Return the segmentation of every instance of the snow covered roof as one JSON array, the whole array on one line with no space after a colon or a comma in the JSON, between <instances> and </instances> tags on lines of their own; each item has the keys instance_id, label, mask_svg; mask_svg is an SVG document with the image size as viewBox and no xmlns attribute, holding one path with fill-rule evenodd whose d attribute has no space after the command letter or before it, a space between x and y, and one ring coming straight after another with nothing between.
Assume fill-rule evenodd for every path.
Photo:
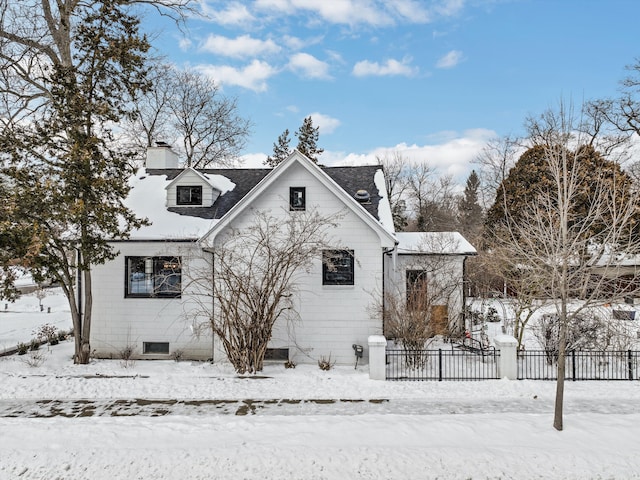
<instances>
[{"instance_id":1,"label":"snow covered roof","mask_svg":"<svg viewBox=\"0 0 640 480\"><path fill-rule=\"evenodd\" d=\"M477 255L476 249L458 232L399 232L395 234L398 241L398 254L435 254L458 255Z\"/></svg>"},{"instance_id":2,"label":"snow covered roof","mask_svg":"<svg viewBox=\"0 0 640 480\"><path fill-rule=\"evenodd\" d=\"M240 168L214 169L199 169L194 171L221 194L211 207L166 207L166 190L187 170L169 168L171 169L141 169L130 179L131 191L124 204L140 217L147 217L152 224L132 232L130 238L134 240L153 240L168 239L197 240L213 228L219 219L223 217L243 198L261 182L272 169L244 169ZM393 221L384 183L384 176L380 166L323 167L320 169L354 199L358 190L366 190L370 196L368 201L359 204L389 232L393 233Z\"/></svg>"},{"instance_id":3,"label":"snow covered roof","mask_svg":"<svg viewBox=\"0 0 640 480\"><path fill-rule=\"evenodd\" d=\"M165 187L172 181L165 175L149 175L145 169L141 169L128 181L132 189L123 203L138 216L149 220L152 224L131 232L130 238L134 240L164 240L169 239L196 240L208 231L214 225L215 220L193 216L182 215L176 212L169 211L166 207L166 192Z\"/></svg>"},{"instance_id":4,"label":"snow covered roof","mask_svg":"<svg viewBox=\"0 0 640 480\"><path fill-rule=\"evenodd\" d=\"M189 172L193 172L196 176L200 178L214 189L219 191L222 193L233 189L235 185L227 178L221 175L207 175L193 168L190 167L186 168L164 187L168 190L172 185L180 180L183 176Z\"/></svg>"}]
</instances>

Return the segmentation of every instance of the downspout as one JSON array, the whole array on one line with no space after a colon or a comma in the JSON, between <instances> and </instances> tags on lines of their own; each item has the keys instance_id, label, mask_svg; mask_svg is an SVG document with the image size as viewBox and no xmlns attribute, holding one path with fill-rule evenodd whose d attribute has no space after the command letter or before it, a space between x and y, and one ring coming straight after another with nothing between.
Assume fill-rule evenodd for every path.
<instances>
[{"instance_id":1,"label":"downspout","mask_svg":"<svg viewBox=\"0 0 640 480\"><path fill-rule=\"evenodd\" d=\"M397 247L399 242L396 240L393 248L383 249L383 256L382 271L383 275L382 288L382 332L384 335L386 318L385 311L385 290L386 280L385 259L385 255L392 254L392 269L394 273L394 283L395 281L396 260L397 256Z\"/></svg>"},{"instance_id":2,"label":"downspout","mask_svg":"<svg viewBox=\"0 0 640 480\"><path fill-rule=\"evenodd\" d=\"M215 304L215 293L214 295L215 287L215 273L214 262L215 260L213 251L211 251L211 263L212 269L211 273L212 283L211 288L212 286L212 294L211 317L210 322L214 322ZM213 366L215 363L215 335L214 330L212 325L210 325L211 333L212 337L211 344L212 349L211 362Z\"/></svg>"},{"instance_id":3,"label":"downspout","mask_svg":"<svg viewBox=\"0 0 640 480\"><path fill-rule=\"evenodd\" d=\"M466 328L466 320L467 302L466 304L467 298L467 286L468 279L467 281L466 262L468 258L465 254L463 257L463 276L462 299L462 320L463 320L462 324L463 328L462 332L464 332ZM471 328L468 329L471 330Z\"/></svg>"}]
</instances>

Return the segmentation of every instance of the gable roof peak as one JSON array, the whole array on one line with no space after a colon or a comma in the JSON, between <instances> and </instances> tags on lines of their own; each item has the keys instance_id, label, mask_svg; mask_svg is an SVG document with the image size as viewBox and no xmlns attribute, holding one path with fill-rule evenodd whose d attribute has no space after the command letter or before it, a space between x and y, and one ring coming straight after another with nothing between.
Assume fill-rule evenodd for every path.
<instances>
[{"instance_id":1,"label":"gable roof peak","mask_svg":"<svg viewBox=\"0 0 640 480\"><path fill-rule=\"evenodd\" d=\"M169 189L171 186L180 181L180 179L189 173L193 173L208 185L214 189L219 190L212 182L210 178L204 173L190 166L185 168L172 180L167 185L164 189Z\"/></svg>"}]
</instances>

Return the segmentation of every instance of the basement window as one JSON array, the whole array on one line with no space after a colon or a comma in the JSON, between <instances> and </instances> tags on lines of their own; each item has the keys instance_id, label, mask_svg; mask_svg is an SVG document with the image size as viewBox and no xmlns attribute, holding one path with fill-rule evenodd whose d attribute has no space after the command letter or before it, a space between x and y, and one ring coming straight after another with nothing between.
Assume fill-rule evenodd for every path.
<instances>
[{"instance_id":1,"label":"basement window","mask_svg":"<svg viewBox=\"0 0 640 480\"><path fill-rule=\"evenodd\" d=\"M264 360L280 361L287 361L289 358L289 348L267 348L266 350Z\"/></svg>"},{"instance_id":2,"label":"basement window","mask_svg":"<svg viewBox=\"0 0 640 480\"><path fill-rule=\"evenodd\" d=\"M169 354L169 342L143 342L143 354Z\"/></svg>"}]
</instances>

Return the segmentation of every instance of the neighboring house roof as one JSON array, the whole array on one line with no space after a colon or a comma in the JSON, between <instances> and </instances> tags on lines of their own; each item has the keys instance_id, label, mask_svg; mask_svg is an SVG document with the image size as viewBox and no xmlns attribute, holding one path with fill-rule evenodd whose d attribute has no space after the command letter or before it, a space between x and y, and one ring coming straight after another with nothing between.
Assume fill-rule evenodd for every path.
<instances>
[{"instance_id":1,"label":"neighboring house roof","mask_svg":"<svg viewBox=\"0 0 640 480\"><path fill-rule=\"evenodd\" d=\"M210 236L214 236L251 203L253 197L257 196L275 182L281 174L295 164L301 165L305 169L319 181L340 197L346 207L350 209L375 231L379 235L384 246L393 246L396 242L393 230L393 224L385 225L380 221L379 208L383 208L389 204L380 201L382 197L376 185L376 173L381 167L319 167L295 149L290 156L267 174L246 196L242 198L225 214L218 217L221 221L213 226L211 231L204 236L203 240ZM358 202L355 197L357 191L367 189L369 196L369 201L365 203ZM383 218L391 218L390 214L384 214Z\"/></svg>"},{"instance_id":2,"label":"neighboring house roof","mask_svg":"<svg viewBox=\"0 0 640 480\"><path fill-rule=\"evenodd\" d=\"M476 249L458 232L399 232L395 234L398 241L398 254L434 254L457 255L477 255Z\"/></svg>"}]
</instances>

